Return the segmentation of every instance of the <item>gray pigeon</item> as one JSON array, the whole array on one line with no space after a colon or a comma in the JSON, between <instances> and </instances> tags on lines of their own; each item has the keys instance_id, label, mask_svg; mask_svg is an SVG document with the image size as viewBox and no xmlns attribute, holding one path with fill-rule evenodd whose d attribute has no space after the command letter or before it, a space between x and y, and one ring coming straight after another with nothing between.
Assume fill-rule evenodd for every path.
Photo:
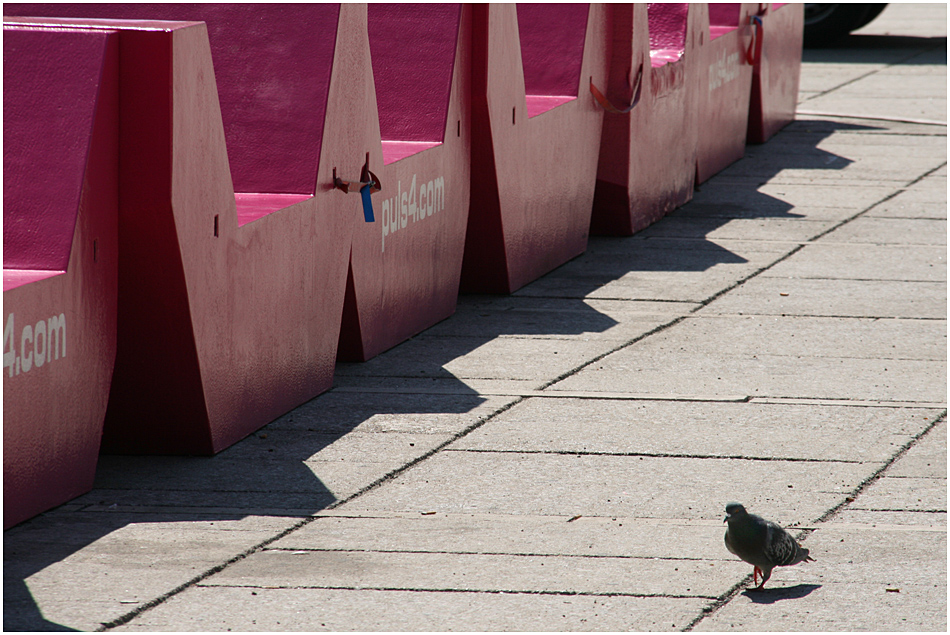
<instances>
[{"instance_id":1,"label":"gray pigeon","mask_svg":"<svg viewBox=\"0 0 950 635\"><path fill-rule=\"evenodd\" d=\"M743 505L736 503L729 503L726 507L726 516L724 520L729 525L724 537L726 548L744 561L754 565L753 575L755 584L757 574L761 574L762 582L755 589L762 590L775 566L788 566L815 560L809 556L809 550L801 547L793 537L777 524L747 512Z\"/></svg>"}]
</instances>

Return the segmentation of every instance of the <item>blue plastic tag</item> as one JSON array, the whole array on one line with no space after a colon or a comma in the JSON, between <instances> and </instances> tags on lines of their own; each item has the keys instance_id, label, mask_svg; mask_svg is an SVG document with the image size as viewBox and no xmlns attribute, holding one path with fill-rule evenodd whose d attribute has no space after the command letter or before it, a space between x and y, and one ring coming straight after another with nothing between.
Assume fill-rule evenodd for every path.
<instances>
[{"instance_id":1,"label":"blue plastic tag","mask_svg":"<svg viewBox=\"0 0 950 635\"><path fill-rule=\"evenodd\" d=\"M371 185L367 184L360 190L362 201L364 219L366 223L374 222L374 214L371 197Z\"/></svg>"}]
</instances>

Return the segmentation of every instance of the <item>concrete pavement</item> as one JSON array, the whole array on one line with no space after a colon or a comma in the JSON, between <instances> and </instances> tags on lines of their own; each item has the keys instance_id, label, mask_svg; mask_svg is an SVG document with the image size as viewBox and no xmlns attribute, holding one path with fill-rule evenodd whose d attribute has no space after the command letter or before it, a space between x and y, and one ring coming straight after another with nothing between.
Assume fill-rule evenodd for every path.
<instances>
[{"instance_id":1,"label":"concrete pavement","mask_svg":"<svg viewBox=\"0 0 950 635\"><path fill-rule=\"evenodd\" d=\"M800 109L811 112L701 187L690 204L632 238L592 238L587 253L509 297L461 297L457 314L369 363L339 365L334 388L215 457L101 457L95 491L4 533L4 630L254 631L259 630L947 630L946 440L946 5L893 5L840 49L805 52ZM724 506L732 500L795 530L817 561L775 571L766 592L749 591L751 568L727 552L722 542Z\"/></svg>"}]
</instances>

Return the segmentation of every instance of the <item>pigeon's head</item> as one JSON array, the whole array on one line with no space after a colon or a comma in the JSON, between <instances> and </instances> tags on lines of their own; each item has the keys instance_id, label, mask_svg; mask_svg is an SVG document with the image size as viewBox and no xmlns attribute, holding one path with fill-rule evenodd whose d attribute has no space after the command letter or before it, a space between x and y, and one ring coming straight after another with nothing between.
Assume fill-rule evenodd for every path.
<instances>
[{"instance_id":1,"label":"pigeon's head","mask_svg":"<svg viewBox=\"0 0 950 635\"><path fill-rule=\"evenodd\" d=\"M747 514L746 510L742 504L734 502L726 504L726 516L723 522L726 522L734 518L738 518Z\"/></svg>"}]
</instances>

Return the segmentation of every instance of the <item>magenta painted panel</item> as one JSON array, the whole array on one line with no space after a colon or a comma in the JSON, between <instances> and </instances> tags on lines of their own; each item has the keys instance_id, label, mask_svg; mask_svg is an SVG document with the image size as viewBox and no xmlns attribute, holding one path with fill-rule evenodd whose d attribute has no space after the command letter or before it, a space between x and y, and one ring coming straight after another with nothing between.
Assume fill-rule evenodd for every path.
<instances>
[{"instance_id":1,"label":"magenta painted panel","mask_svg":"<svg viewBox=\"0 0 950 635\"><path fill-rule=\"evenodd\" d=\"M41 40L42 50L36 50L37 38L29 32L12 30L4 35L4 152L3 259L4 269L23 269L65 271L70 251L98 93L104 38L92 38L82 33L63 33L60 37Z\"/></svg>"},{"instance_id":2,"label":"magenta painted panel","mask_svg":"<svg viewBox=\"0 0 950 635\"><path fill-rule=\"evenodd\" d=\"M518 29L525 83L526 95L577 96L588 20L589 4L556 3L519 3L517 7Z\"/></svg>"},{"instance_id":3,"label":"magenta painted panel","mask_svg":"<svg viewBox=\"0 0 950 635\"><path fill-rule=\"evenodd\" d=\"M4 5L4 15L195 21L206 21L214 65L214 70L228 150L231 175L236 192L255 192L313 194L315 185L339 9L338 4L266 4L227 3L169 4L140 3L119 4L30 4L8 3Z\"/></svg>"},{"instance_id":4,"label":"magenta painted panel","mask_svg":"<svg viewBox=\"0 0 950 635\"><path fill-rule=\"evenodd\" d=\"M4 25L5 214L49 221L34 223L36 246L47 244L46 229L67 234L62 273L5 269L3 399L4 527L8 527L88 491L92 487L116 350L117 291L118 49L116 35L107 31L86 32L21 30ZM43 185L45 195L32 196L32 176ZM69 220L60 222L44 216L52 207ZM76 129L60 130L59 121L75 124Z\"/></svg>"},{"instance_id":5,"label":"magenta painted panel","mask_svg":"<svg viewBox=\"0 0 950 635\"><path fill-rule=\"evenodd\" d=\"M367 8L368 30L382 140L441 142L446 129L446 112L450 94L461 8L460 4L371 3Z\"/></svg>"},{"instance_id":6,"label":"magenta painted panel","mask_svg":"<svg viewBox=\"0 0 950 635\"><path fill-rule=\"evenodd\" d=\"M687 23L688 3L648 3L647 10L651 58L656 66L677 60L684 54Z\"/></svg>"},{"instance_id":7,"label":"magenta painted panel","mask_svg":"<svg viewBox=\"0 0 950 635\"><path fill-rule=\"evenodd\" d=\"M709 3L708 6L710 27L738 27L739 21L741 7L741 3Z\"/></svg>"}]
</instances>

